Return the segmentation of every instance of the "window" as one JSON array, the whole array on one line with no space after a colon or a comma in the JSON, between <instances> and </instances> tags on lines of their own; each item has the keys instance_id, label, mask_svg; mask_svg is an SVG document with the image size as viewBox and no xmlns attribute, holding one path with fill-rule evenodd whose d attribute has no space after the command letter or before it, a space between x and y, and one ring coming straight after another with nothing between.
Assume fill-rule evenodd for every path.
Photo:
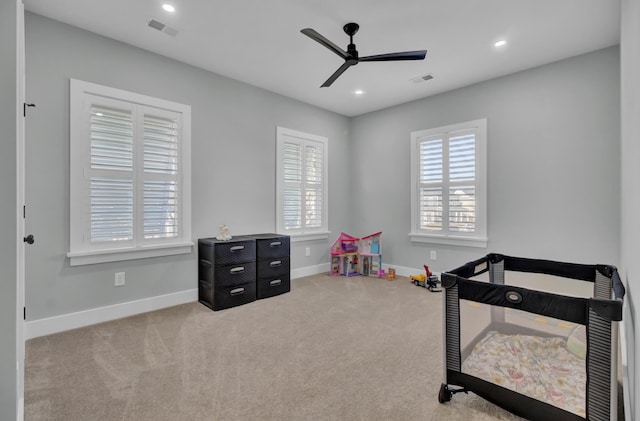
<instances>
[{"instance_id":1,"label":"window","mask_svg":"<svg viewBox=\"0 0 640 421\"><path fill-rule=\"evenodd\" d=\"M328 238L328 212L327 173L328 143L326 138L279 127L277 127L277 181L276 210L277 220L276 224L278 232L292 236L292 241Z\"/></svg>"},{"instance_id":2,"label":"window","mask_svg":"<svg viewBox=\"0 0 640 421\"><path fill-rule=\"evenodd\" d=\"M487 247L487 203L486 168L486 119L473 121L411 133L411 194L412 224L410 234L412 241L482 247Z\"/></svg>"},{"instance_id":3,"label":"window","mask_svg":"<svg viewBox=\"0 0 640 421\"><path fill-rule=\"evenodd\" d=\"M190 194L190 106L183 105L77 80L70 81L70 250L68 254L72 266L86 264L186 253L191 253Z\"/></svg>"}]
</instances>

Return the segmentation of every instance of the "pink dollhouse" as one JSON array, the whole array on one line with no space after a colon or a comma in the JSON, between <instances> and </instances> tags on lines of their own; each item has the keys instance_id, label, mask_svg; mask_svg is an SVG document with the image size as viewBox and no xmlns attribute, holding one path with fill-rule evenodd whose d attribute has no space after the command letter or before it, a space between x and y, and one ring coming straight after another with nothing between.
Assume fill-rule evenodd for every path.
<instances>
[{"instance_id":1,"label":"pink dollhouse","mask_svg":"<svg viewBox=\"0 0 640 421\"><path fill-rule=\"evenodd\" d=\"M330 271L330 276L336 276L340 275L345 276L354 276L359 275L358 264L358 243L360 239L358 238L342 232L334 242L331 247L330 252L331 256Z\"/></svg>"},{"instance_id":2,"label":"pink dollhouse","mask_svg":"<svg viewBox=\"0 0 640 421\"><path fill-rule=\"evenodd\" d=\"M380 240L381 232L375 233L362 238L361 239L342 232L334 242L330 249L331 258L330 267L330 276L355 276L360 275L377 277L381 277L382 261Z\"/></svg>"},{"instance_id":3,"label":"pink dollhouse","mask_svg":"<svg viewBox=\"0 0 640 421\"><path fill-rule=\"evenodd\" d=\"M380 277L381 275L382 264L381 245L380 240L381 232L377 232L361 238L360 243L359 252L361 264L360 267L360 274L366 276Z\"/></svg>"}]
</instances>

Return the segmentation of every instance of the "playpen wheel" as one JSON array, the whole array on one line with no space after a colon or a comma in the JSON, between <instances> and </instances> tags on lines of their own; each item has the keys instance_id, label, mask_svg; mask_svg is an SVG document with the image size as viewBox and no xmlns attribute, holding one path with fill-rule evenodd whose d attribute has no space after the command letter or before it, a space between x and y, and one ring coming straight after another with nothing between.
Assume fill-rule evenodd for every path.
<instances>
[{"instance_id":1,"label":"playpen wheel","mask_svg":"<svg viewBox=\"0 0 640 421\"><path fill-rule=\"evenodd\" d=\"M450 401L452 397L452 393L450 392L445 384L441 384L441 386L438 395L438 400L440 404Z\"/></svg>"}]
</instances>

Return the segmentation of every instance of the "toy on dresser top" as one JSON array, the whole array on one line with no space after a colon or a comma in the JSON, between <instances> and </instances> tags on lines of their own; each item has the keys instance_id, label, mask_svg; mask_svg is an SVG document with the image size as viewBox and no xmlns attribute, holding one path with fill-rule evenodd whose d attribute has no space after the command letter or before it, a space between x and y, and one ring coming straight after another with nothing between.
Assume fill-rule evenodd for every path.
<instances>
[{"instance_id":1,"label":"toy on dresser top","mask_svg":"<svg viewBox=\"0 0 640 421\"><path fill-rule=\"evenodd\" d=\"M224 224L220 225L219 226L219 230L220 232L216 239L222 241L227 241L232 239L232 237L230 234L228 227Z\"/></svg>"}]
</instances>

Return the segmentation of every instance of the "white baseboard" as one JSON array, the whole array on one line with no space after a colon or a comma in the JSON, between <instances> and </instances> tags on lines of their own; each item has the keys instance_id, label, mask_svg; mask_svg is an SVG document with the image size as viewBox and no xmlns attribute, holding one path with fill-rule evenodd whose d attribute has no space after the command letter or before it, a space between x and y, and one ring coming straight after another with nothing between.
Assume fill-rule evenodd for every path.
<instances>
[{"instance_id":1,"label":"white baseboard","mask_svg":"<svg viewBox=\"0 0 640 421\"><path fill-rule=\"evenodd\" d=\"M325 263L327 264L322 264L314 266L310 266L291 270L291 279L294 279L323 273L324 272L329 273L329 263Z\"/></svg>"},{"instance_id":2,"label":"white baseboard","mask_svg":"<svg viewBox=\"0 0 640 421\"><path fill-rule=\"evenodd\" d=\"M198 289L193 289L174 293L102 307L31 321L25 323L24 336L26 340L109 321L186 303L197 301L198 297ZM291 279L299 278L329 272L329 263L299 268L291 270ZM391 265L382 265L386 272L391 267L396 268L396 275L403 276L422 273L425 269L416 269L407 267Z\"/></svg>"},{"instance_id":3,"label":"white baseboard","mask_svg":"<svg viewBox=\"0 0 640 421\"><path fill-rule=\"evenodd\" d=\"M383 269L385 270L385 274L389 272L389 268L394 268L396 272L396 275L401 276L406 276L413 275L424 274L425 271L423 267L419 269L401 266L391 265L387 265L383 264Z\"/></svg>"},{"instance_id":4,"label":"white baseboard","mask_svg":"<svg viewBox=\"0 0 640 421\"><path fill-rule=\"evenodd\" d=\"M329 272L329 263L323 264L301 268L291 270L291 279L294 279ZM415 275L420 274L424 272L424 268L419 269L393 265L387 265L383 264L383 268L387 274L390 267L396 269L396 275L400 276L404 276Z\"/></svg>"},{"instance_id":5,"label":"white baseboard","mask_svg":"<svg viewBox=\"0 0 640 421\"><path fill-rule=\"evenodd\" d=\"M48 318L31 321L25 323L25 340L104 322L143 313L190 302L197 301L198 297L198 289L194 289L117 304Z\"/></svg>"}]
</instances>

